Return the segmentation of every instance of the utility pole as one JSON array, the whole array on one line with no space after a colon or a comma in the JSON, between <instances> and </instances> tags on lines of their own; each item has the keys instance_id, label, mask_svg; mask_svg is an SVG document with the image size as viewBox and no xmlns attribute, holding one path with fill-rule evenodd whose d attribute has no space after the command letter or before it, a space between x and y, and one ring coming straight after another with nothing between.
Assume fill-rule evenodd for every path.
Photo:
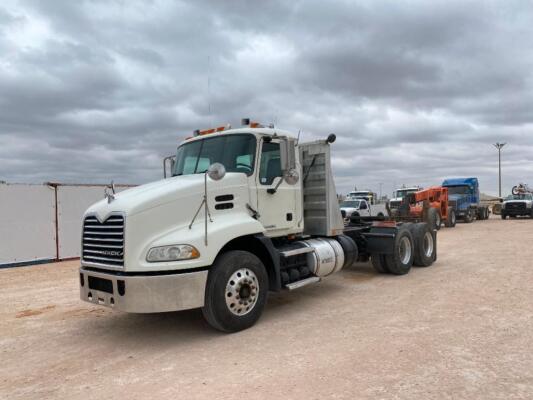
<instances>
[{"instance_id":1,"label":"utility pole","mask_svg":"<svg viewBox=\"0 0 533 400\"><path fill-rule=\"evenodd\" d=\"M382 197L382 189L383 183L380 182L379 185L379 201L381 201Z\"/></svg>"},{"instance_id":2,"label":"utility pole","mask_svg":"<svg viewBox=\"0 0 533 400\"><path fill-rule=\"evenodd\" d=\"M498 149L498 159L499 177L499 197L501 197L501 150L505 145L507 143L498 143L498 142L493 145Z\"/></svg>"}]
</instances>

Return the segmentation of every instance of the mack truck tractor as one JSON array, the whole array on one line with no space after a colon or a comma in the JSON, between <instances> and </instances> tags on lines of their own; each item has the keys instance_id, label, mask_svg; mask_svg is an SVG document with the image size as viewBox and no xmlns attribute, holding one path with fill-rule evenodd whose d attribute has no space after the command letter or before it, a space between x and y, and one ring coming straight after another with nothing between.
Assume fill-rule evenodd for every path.
<instances>
[{"instance_id":1,"label":"mack truck tractor","mask_svg":"<svg viewBox=\"0 0 533 400\"><path fill-rule=\"evenodd\" d=\"M443 180L442 187L448 188L448 194L449 204L452 208L455 214L456 218L462 220L467 223L470 223L477 219L480 220L485 220L489 218L489 210L487 206L481 205L478 179L474 177L467 178L454 178Z\"/></svg>"},{"instance_id":2,"label":"mack truck tractor","mask_svg":"<svg viewBox=\"0 0 533 400\"><path fill-rule=\"evenodd\" d=\"M299 143L289 132L244 120L240 128L224 127L196 132L177 147L177 155L164 159L165 179L115 193L111 185L104 199L91 206L83 216L81 264L79 274L81 300L130 313L155 313L200 308L207 322L214 328L224 332L235 332L251 327L260 317L270 291L294 290L316 282L358 261L371 261L376 271L400 275L408 273L412 265L429 266L435 261L437 253L436 232L424 223L398 223L390 221L366 221L344 226L338 205L330 162L330 147L336 135L308 143Z\"/></svg>"}]
</instances>

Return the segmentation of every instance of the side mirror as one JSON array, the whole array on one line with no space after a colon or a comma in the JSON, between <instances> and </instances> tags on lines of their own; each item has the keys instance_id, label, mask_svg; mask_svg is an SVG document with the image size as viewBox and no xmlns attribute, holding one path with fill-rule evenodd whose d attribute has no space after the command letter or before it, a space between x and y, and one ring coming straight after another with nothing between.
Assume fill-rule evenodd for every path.
<instances>
[{"instance_id":1,"label":"side mirror","mask_svg":"<svg viewBox=\"0 0 533 400\"><path fill-rule=\"evenodd\" d=\"M285 173L290 170L296 169L295 148L295 139L289 138L281 138L280 143L280 154L281 170Z\"/></svg>"},{"instance_id":2,"label":"side mirror","mask_svg":"<svg viewBox=\"0 0 533 400\"><path fill-rule=\"evenodd\" d=\"M503 198L499 198L499 202L502 203L503 203L504 199L503 201Z\"/></svg>"},{"instance_id":3,"label":"side mirror","mask_svg":"<svg viewBox=\"0 0 533 400\"><path fill-rule=\"evenodd\" d=\"M214 163L209 166L209 167L207 171L207 175L214 181L216 181L220 180L225 177L226 171L224 166L220 163Z\"/></svg>"},{"instance_id":4,"label":"side mirror","mask_svg":"<svg viewBox=\"0 0 533 400\"><path fill-rule=\"evenodd\" d=\"M167 178L167 175L171 177L174 170L176 162L176 157L177 156L174 155L166 157L163 160L163 172L164 178ZM169 171L167 174L167 166L169 166Z\"/></svg>"}]
</instances>

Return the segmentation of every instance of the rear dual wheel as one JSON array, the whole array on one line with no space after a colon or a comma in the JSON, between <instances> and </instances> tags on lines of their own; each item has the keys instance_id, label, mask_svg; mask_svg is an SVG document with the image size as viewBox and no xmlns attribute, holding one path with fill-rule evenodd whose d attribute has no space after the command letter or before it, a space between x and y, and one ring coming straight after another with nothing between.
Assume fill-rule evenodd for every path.
<instances>
[{"instance_id":1,"label":"rear dual wheel","mask_svg":"<svg viewBox=\"0 0 533 400\"><path fill-rule=\"evenodd\" d=\"M411 233L406 225L398 230L395 238L394 245L393 254L374 254L371 256L373 268L380 273L389 273L397 275L402 275L407 274L413 265L414 255L414 241Z\"/></svg>"},{"instance_id":2,"label":"rear dual wheel","mask_svg":"<svg viewBox=\"0 0 533 400\"><path fill-rule=\"evenodd\" d=\"M436 251L436 235L426 223L417 223L412 225L411 231L415 241L415 250L413 263L415 266L426 267L432 265L435 259Z\"/></svg>"},{"instance_id":3,"label":"rear dual wheel","mask_svg":"<svg viewBox=\"0 0 533 400\"><path fill-rule=\"evenodd\" d=\"M389 273L397 275L402 275L407 274L413 265L423 267L428 267L434 262L436 253L436 235L427 223L417 223L413 224L405 224L398 232L395 239L393 255L375 254L371 256L373 268L380 273Z\"/></svg>"},{"instance_id":4,"label":"rear dual wheel","mask_svg":"<svg viewBox=\"0 0 533 400\"><path fill-rule=\"evenodd\" d=\"M448 207L447 212L447 218L444 223L446 227L455 227L456 223L456 216L455 211L452 207Z\"/></svg>"}]
</instances>

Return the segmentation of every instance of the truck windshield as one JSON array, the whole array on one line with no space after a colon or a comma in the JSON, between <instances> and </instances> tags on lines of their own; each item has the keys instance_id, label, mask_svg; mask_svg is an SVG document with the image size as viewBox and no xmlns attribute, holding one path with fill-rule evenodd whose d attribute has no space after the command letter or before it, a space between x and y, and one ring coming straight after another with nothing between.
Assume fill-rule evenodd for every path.
<instances>
[{"instance_id":1,"label":"truck windshield","mask_svg":"<svg viewBox=\"0 0 533 400\"><path fill-rule=\"evenodd\" d=\"M471 190L469 186L463 186L465 185L461 186L447 186L449 195L450 194L454 194L463 195L470 194L471 192Z\"/></svg>"},{"instance_id":2,"label":"truck windshield","mask_svg":"<svg viewBox=\"0 0 533 400\"><path fill-rule=\"evenodd\" d=\"M358 208L360 203L360 201L356 200L352 201L345 201L341 202L340 207L353 208Z\"/></svg>"},{"instance_id":3,"label":"truck windshield","mask_svg":"<svg viewBox=\"0 0 533 400\"><path fill-rule=\"evenodd\" d=\"M515 195L510 195L505 199L508 200L532 200L533 196L530 194L517 194Z\"/></svg>"},{"instance_id":4,"label":"truck windshield","mask_svg":"<svg viewBox=\"0 0 533 400\"><path fill-rule=\"evenodd\" d=\"M251 134L235 134L233 135L223 135L211 137L184 144L178 147L175 167L173 172L173 176L203 173L207 170L210 165L216 162L221 163L225 168L227 172L237 172L244 173L249 176L253 173L255 160L256 140L255 136Z\"/></svg>"},{"instance_id":5,"label":"truck windshield","mask_svg":"<svg viewBox=\"0 0 533 400\"><path fill-rule=\"evenodd\" d=\"M410 189L406 189L404 190L397 190L396 192L396 196L394 197L401 198L403 199L407 194L414 193L418 190Z\"/></svg>"}]
</instances>

